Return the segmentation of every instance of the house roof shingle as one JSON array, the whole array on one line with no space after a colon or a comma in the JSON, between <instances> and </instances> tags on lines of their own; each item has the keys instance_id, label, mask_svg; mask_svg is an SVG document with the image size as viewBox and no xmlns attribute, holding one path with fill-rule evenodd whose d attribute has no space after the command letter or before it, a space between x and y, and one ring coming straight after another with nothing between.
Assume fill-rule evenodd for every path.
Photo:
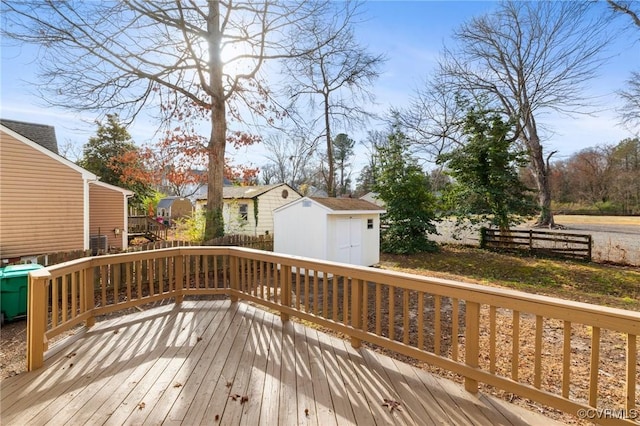
<instances>
[{"instance_id":1,"label":"house roof shingle","mask_svg":"<svg viewBox=\"0 0 640 426\"><path fill-rule=\"evenodd\" d=\"M310 199L318 203L335 211L349 211L353 210L368 211L380 211L384 209L366 200L350 198L340 198L318 197L311 197Z\"/></svg>"},{"instance_id":2,"label":"house roof shingle","mask_svg":"<svg viewBox=\"0 0 640 426\"><path fill-rule=\"evenodd\" d=\"M55 133L55 128L52 126L34 123L23 122L19 121L4 119L0 119L0 124L51 151L56 154L59 154L58 149L57 141Z\"/></svg>"},{"instance_id":3,"label":"house roof shingle","mask_svg":"<svg viewBox=\"0 0 640 426\"><path fill-rule=\"evenodd\" d=\"M246 186L227 186L223 187L223 199L251 199L256 197L272 189L273 189L286 184L281 183L279 184L268 185Z\"/></svg>"}]
</instances>

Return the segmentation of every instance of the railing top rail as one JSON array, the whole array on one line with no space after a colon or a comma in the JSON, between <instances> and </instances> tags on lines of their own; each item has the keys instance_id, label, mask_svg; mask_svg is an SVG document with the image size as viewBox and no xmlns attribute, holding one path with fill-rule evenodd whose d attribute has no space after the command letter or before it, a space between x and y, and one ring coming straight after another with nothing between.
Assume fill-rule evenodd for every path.
<instances>
[{"instance_id":1,"label":"railing top rail","mask_svg":"<svg viewBox=\"0 0 640 426\"><path fill-rule=\"evenodd\" d=\"M640 335L640 312L626 310L532 294L519 291L433 277L421 276L400 272L347 264L263 251L249 248L229 246L183 246L139 252L125 253L78 259L31 272L33 277L47 277L49 273L56 276L86 268L118 263L180 255L233 255L295 267L299 269L311 270L404 288L447 297L452 297L550 317L578 322L588 325L614 329L618 331Z\"/></svg>"}]
</instances>

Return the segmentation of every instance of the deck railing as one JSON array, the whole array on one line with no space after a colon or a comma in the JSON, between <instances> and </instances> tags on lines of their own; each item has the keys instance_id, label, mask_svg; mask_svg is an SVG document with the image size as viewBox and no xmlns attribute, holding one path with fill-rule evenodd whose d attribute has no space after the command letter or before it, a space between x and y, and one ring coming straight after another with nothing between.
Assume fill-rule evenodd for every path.
<instances>
[{"instance_id":1,"label":"deck railing","mask_svg":"<svg viewBox=\"0 0 640 426\"><path fill-rule=\"evenodd\" d=\"M178 247L145 252L120 254L81 259L31 272L28 323L28 370L42 366L48 340L79 324L93 325L96 316L168 298L180 303L188 295L226 295L233 300L245 299L279 312L284 322L294 316L349 336L354 347L366 341L388 351L405 355L460 375L468 392L478 392L480 382L574 415L587 416L600 423L634 424L632 418L638 414L638 358L637 336L640 331L640 313L471 284L234 247ZM601 372L605 363L615 374ZM602 359L601 353L609 354L610 358Z\"/></svg>"}]
</instances>

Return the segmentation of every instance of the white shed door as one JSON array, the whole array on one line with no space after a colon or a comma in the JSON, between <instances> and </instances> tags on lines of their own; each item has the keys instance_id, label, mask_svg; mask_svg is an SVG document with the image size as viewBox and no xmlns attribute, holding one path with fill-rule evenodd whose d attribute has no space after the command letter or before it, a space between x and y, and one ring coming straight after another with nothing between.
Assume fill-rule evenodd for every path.
<instances>
[{"instance_id":1,"label":"white shed door","mask_svg":"<svg viewBox=\"0 0 640 426\"><path fill-rule=\"evenodd\" d=\"M338 262L349 263L359 265L361 261L362 229L361 219L351 218L341 218L337 220L336 233L337 250Z\"/></svg>"}]
</instances>

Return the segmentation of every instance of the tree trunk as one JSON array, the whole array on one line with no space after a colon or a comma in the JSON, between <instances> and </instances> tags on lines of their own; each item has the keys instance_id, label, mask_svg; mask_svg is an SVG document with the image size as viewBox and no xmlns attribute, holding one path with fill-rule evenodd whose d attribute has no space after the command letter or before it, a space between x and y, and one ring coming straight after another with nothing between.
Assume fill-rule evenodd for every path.
<instances>
[{"instance_id":1,"label":"tree trunk","mask_svg":"<svg viewBox=\"0 0 640 426\"><path fill-rule=\"evenodd\" d=\"M336 197L335 184L334 186L335 178L335 173L333 151L333 146L331 137L330 124L329 99L328 94L325 94L324 105L324 113L326 134L327 152L328 171L328 175L325 179L327 186L327 193L329 197Z\"/></svg>"},{"instance_id":2,"label":"tree trunk","mask_svg":"<svg viewBox=\"0 0 640 426\"><path fill-rule=\"evenodd\" d=\"M543 150L536 132L533 131L526 142L529 147L532 171L535 179L538 191L538 202L540 209L540 215L535 226L543 226L554 227L554 222L553 215L551 209L551 192L548 172L548 168L543 156Z\"/></svg>"},{"instance_id":3,"label":"tree trunk","mask_svg":"<svg viewBox=\"0 0 640 426\"><path fill-rule=\"evenodd\" d=\"M226 106L222 79L221 40L219 1L210 1L207 28L209 36L209 81L210 85L207 91L211 99L211 130L208 151L209 168L208 173L207 207L204 237L205 241L224 235L224 226L222 213L223 205L223 185L226 142Z\"/></svg>"}]
</instances>

